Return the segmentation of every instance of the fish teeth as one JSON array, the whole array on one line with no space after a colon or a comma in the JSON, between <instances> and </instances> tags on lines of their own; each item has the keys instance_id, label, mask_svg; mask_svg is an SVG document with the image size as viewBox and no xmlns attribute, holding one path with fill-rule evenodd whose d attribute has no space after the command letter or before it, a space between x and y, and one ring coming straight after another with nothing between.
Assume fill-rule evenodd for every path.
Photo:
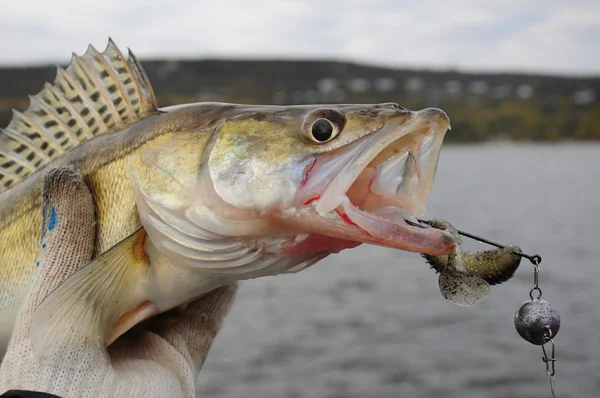
<instances>
[{"instance_id":1,"label":"fish teeth","mask_svg":"<svg viewBox=\"0 0 600 398\"><path fill-rule=\"evenodd\" d=\"M396 156L377 166L377 176L372 187L373 191L388 196L395 196L397 192L404 182L410 159L409 153L407 151L404 155Z\"/></svg>"},{"instance_id":2,"label":"fish teeth","mask_svg":"<svg viewBox=\"0 0 600 398\"><path fill-rule=\"evenodd\" d=\"M436 146L435 144L436 142L434 135L430 135L425 138L422 143L420 147L419 156L419 173L423 175L427 173L427 167L429 167L431 157L434 155Z\"/></svg>"},{"instance_id":3,"label":"fish teeth","mask_svg":"<svg viewBox=\"0 0 600 398\"><path fill-rule=\"evenodd\" d=\"M416 224L420 225L420 224L417 218L410 214L405 214L404 217L405 220Z\"/></svg>"}]
</instances>

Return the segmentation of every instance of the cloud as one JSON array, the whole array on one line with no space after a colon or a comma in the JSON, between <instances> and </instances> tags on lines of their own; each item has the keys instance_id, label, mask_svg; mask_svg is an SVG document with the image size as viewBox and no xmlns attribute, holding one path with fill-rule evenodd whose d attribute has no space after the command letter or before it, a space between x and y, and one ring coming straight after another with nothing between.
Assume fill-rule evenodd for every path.
<instances>
[{"instance_id":1,"label":"cloud","mask_svg":"<svg viewBox=\"0 0 600 398\"><path fill-rule=\"evenodd\" d=\"M252 2L246 0L212 1L179 1L149 0L145 1L107 0L100 2L29 0L26 7L15 7L11 1L0 2L0 64L67 62L72 51L82 53L90 42L102 49L109 35L122 47L130 46L140 58L153 57L317 58L344 59L365 63L399 67L455 68L466 70L505 70L579 74L600 74L600 3L596 0L567 2L523 0L487 1L471 0L439 1L427 0L410 2L378 0L368 2L352 0L294 1L268 0Z\"/></svg>"},{"instance_id":2,"label":"cloud","mask_svg":"<svg viewBox=\"0 0 600 398\"><path fill-rule=\"evenodd\" d=\"M481 59L482 66L489 67L509 68L513 69L520 68L531 70L541 69L546 70L590 72L600 74L600 22L600 2L596 4L558 7L544 18L532 24L522 27L519 31L508 34L499 44L493 53Z\"/></svg>"}]
</instances>

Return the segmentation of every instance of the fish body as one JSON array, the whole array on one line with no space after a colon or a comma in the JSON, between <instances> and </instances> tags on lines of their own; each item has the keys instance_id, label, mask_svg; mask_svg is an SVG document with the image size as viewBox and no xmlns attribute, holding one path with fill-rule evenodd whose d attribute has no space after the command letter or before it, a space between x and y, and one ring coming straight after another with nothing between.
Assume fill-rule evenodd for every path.
<instances>
[{"instance_id":1,"label":"fish body","mask_svg":"<svg viewBox=\"0 0 600 398\"><path fill-rule=\"evenodd\" d=\"M187 119L176 112L165 112L144 120L124 131L110 135L100 136L82 146L76 148L70 153L47 166L69 166L81 172L95 200L97 221L96 252L101 254L132 233L138 225L136 206L126 173L125 165L131 153L145 143L153 140L172 129L185 129L187 126L177 123ZM37 253L42 247L41 235L42 231L42 180L45 171L41 170L14 187L0 194L0 279L0 346L8 340L18 310L27 292L36 267ZM196 111L196 115L204 113L201 109ZM212 108L209 104L199 108Z\"/></svg>"},{"instance_id":2,"label":"fish body","mask_svg":"<svg viewBox=\"0 0 600 398\"><path fill-rule=\"evenodd\" d=\"M111 41L103 54L90 47L83 57L75 56L67 70L59 69L57 80L32 98L29 110L17 114L0 136L0 329L0 346L9 339L17 312L25 296L35 270L37 252L43 249L41 195L41 179L48 168L66 166L80 171L94 198L97 218L95 260L67 280L40 305L32 323L31 338L39 354L68 345L69 337L78 332L97 337L91 340L106 345L140 321L191 300L230 281L301 271L332 253L366 243L435 255L451 252L455 243L450 233L433 228L417 228L404 221L423 215L425 201L433 182L442 141L450 122L446 114L437 108L411 112L395 104L352 105L263 106L205 103L158 108L145 73L131 52L127 61ZM58 311L58 306L71 304L70 311Z\"/></svg>"}]
</instances>

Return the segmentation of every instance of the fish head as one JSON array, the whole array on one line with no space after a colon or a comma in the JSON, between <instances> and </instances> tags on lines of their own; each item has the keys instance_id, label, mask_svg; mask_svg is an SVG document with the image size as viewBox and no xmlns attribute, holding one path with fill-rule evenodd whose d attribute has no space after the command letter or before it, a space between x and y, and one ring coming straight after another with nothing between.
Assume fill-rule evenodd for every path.
<instances>
[{"instance_id":1,"label":"fish head","mask_svg":"<svg viewBox=\"0 0 600 398\"><path fill-rule=\"evenodd\" d=\"M443 138L450 125L448 116L442 110L430 108L415 112L407 110L396 104L361 105L283 108L248 114L222 122L208 157L206 171L225 216L246 212L246 216L268 218L273 227L283 232L313 234L333 238L330 243L370 243L409 251L440 254L449 252L455 244L449 233L436 229L411 225L425 212L425 201L433 184Z\"/></svg>"},{"instance_id":2,"label":"fish head","mask_svg":"<svg viewBox=\"0 0 600 398\"><path fill-rule=\"evenodd\" d=\"M441 110L432 108L411 112L395 104L371 105L335 105L280 107L244 107L223 115L206 131L172 134L142 148L130 160L129 171L142 223L161 250L170 254L173 261L186 261L214 269L231 269L243 263L248 270L261 258L262 264L256 268L271 269L263 262L286 258L287 264L312 262L334 252L366 243L409 251L438 255L450 252L454 246L452 234L438 229L414 225L425 210L425 201L431 189L444 136L450 126L448 116Z\"/></svg>"}]
</instances>

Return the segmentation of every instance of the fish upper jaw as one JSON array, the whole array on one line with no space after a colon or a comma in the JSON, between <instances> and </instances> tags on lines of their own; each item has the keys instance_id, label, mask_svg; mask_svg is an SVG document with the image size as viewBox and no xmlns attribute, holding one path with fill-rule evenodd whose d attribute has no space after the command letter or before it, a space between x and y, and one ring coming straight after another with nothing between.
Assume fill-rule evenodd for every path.
<instances>
[{"instance_id":1,"label":"fish upper jaw","mask_svg":"<svg viewBox=\"0 0 600 398\"><path fill-rule=\"evenodd\" d=\"M317 232L332 236L344 236L348 239L411 251L438 255L450 252L454 246L454 239L446 232L427 227L417 227L406 222L417 223L416 217L422 216L425 211L424 203L433 184L443 138L450 125L448 116L440 109L428 108L412 114L409 118L392 118L379 130L353 143L330 153L316 156L306 175L296 197L296 206L303 210L304 217L311 218Z\"/></svg>"}]
</instances>

